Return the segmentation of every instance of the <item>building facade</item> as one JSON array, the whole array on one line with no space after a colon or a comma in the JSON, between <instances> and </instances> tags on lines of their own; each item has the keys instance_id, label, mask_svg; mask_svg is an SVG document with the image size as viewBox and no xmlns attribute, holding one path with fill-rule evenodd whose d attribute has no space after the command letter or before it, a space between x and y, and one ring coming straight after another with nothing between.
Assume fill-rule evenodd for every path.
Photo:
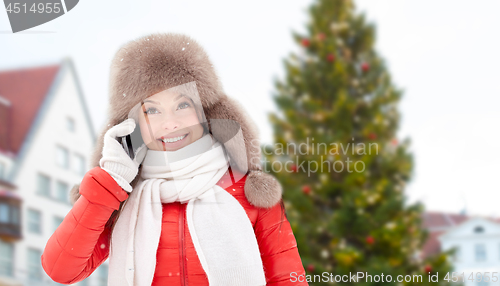
<instances>
[{"instance_id":1,"label":"building facade","mask_svg":"<svg viewBox=\"0 0 500 286\"><path fill-rule=\"evenodd\" d=\"M74 65L70 58L66 58L58 64L48 66L0 71L0 247L0 285L60 285L51 280L41 267L41 255L47 241L72 207L69 201L69 191L73 185L79 183L88 169L89 158L96 139L94 130ZM74 284L92 286L107 285L107 262L84 281Z\"/></svg>"},{"instance_id":2,"label":"building facade","mask_svg":"<svg viewBox=\"0 0 500 286\"><path fill-rule=\"evenodd\" d=\"M455 248L455 253L451 260L457 280L461 281L467 286L485 286L500 285L500 222L498 219L478 216L467 216L463 214L453 214L434 212L429 212L424 214L424 226L429 232L429 236L424 246L422 255L425 257L436 253L440 251L447 251Z\"/></svg>"}]
</instances>

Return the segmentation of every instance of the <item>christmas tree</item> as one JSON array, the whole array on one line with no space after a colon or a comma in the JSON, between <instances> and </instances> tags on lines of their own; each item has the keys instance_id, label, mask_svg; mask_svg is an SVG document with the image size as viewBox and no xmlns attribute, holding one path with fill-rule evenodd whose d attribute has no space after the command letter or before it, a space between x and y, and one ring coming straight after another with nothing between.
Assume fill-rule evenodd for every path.
<instances>
[{"instance_id":1,"label":"christmas tree","mask_svg":"<svg viewBox=\"0 0 500 286\"><path fill-rule=\"evenodd\" d=\"M374 49L375 27L366 22L364 14L356 14L354 3L347 0L316 0L310 8L310 22L305 36L293 31L293 36L302 52L298 54L291 53L283 62L286 70L285 80L275 79L275 91L273 98L280 112L269 115L274 131L274 145L263 147L265 169L277 177L283 186L286 213L295 235L306 273L320 275L325 271L337 276L360 272L370 275L391 275L392 282L361 279L357 282L339 282L346 285L369 281L365 285L445 285L444 275L452 270L449 258L453 251L445 252L420 260L419 251L428 235L421 225L422 204L405 205L404 187L412 177L413 155L408 152L411 139L398 140L396 134L400 118L397 106L403 92L394 86L383 60ZM398 275L421 275L420 281L396 281ZM429 282L429 276L439 273L439 282Z\"/></svg>"}]
</instances>

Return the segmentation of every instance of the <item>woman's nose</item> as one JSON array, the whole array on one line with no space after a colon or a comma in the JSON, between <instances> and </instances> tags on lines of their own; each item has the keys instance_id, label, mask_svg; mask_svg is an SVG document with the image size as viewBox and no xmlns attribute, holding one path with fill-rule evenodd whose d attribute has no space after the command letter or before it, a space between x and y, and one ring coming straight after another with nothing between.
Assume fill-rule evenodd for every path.
<instances>
[{"instance_id":1,"label":"woman's nose","mask_svg":"<svg viewBox=\"0 0 500 286\"><path fill-rule=\"evenodd\" d=\"M168 130L174 130L178 129L180 125L178 119L173 115L167 115L163 120L162 127L163 129Z\"/></svg>"}]
</instances>

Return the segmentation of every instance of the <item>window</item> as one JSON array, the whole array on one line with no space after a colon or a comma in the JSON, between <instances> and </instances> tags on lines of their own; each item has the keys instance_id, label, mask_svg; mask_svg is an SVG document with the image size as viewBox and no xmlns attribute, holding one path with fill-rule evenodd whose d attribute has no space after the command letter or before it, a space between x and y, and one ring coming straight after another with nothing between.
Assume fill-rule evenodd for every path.
<instances>
[{"instance_id":1,"label":"window","mask_svg":"<svg viewBox=\"0 0 500 286\"><path fill-rule=\"evenodd\" d=\"M456 251L454 255L454 261L460 261L461 253L461 249L462 248L458 247L457 246Z\"/></svg>"},{"instance_id":2,"label":"window","mask_svg":"<svg viewBox=\"0 0 500 286\"><path fill-rule=\"evenodd\" d=\"M475 255L476 261L486 261L486 248L484 244L476 244L475 247Z\"/></svg>"},{"instance_id":3,"label":"window","mask_svg":"<svg viewBox=\"0 0 500 286\"><path fill-rule=\"evenodd\" d=\"M10 209L8 204L4 202L1 202L0 205L0 223L10 223L11 217L10 219L9 209Z\"/></svg>"},{"instance_id":4,"label":"window","mask_svg":"<svg viewBox=\"0 0 500 286\"><path fill-rule=\"evenodd\" d=\"M67 117L66 120L66 127L68 131L73 132L75 131L75 123L73 119L69 117Z\"/></svg>"},{"instance_id":5,"label":"window","mask_svg":"<svg viewBox=\"0 0 500 286\"><path fill-rule=\"evenodd\" d=\"M57 229L64 219L64 218L56 216L55 215L53 219L54 227L54 232Z\"/></svg>"},{"instance_id":6,"label":"window","mask_svg":"<svg viewBox=\"0 0 500 286\"><path fill-rule=\"evenodd\" d=\"M84 157L78 154L76 154L75 153L73 163L74 161L74 171L78 174L83 176L85 173L85 161Z\"/></svg>"},{"instance_id":7,"label":"window","mask_svg":"<svg viewBox=\"0 0 500 286\"><path fill-rule=\"evenodd\" d=\"M484 232L484 228L481 226L476 226L474 229L474 233L482 233Z\"/></svg>"},{"instance_id":8,"label":"window","mask_svg":"<svg viewBox=\"0 0 500 286\"><path fill-rule=\"evenodd\" d=\"M5 163L1 162L0 163L0 179L5 179L6 177L6 168Z\"/></svg>"},{"instance_id":9,"label":"window","mask_svg":"<svg viewBox=\"0 0 500 286\"><path fill-rule=\"evenodd\" d=\"M19 211L20 211L18 206L10 205L10 209L11 221L12 224L19 225L20 223L19 215Z\"/></svg>"},{"instance_id":10,"label":"window","mask_svg":"<svg viewBox=\"0 0 500 286\"><path fill-rule=\"evenodd\" d=\"M483 281L478 281L476 285L479 286L487 286L490 284L487 282ZM479 274L477 278L479 280L479 279L483 280L483 279L488 280L492 279L488 277L489 276L483 277L482 274ZM476 277L475 278L476 280ZM480 277L482 278L479 278Z\"/></svg>"},{"instance_id":11,"label":"window","mask_svg":"<svg viewBox=\"0 0 500 286\"><path fill-rule=\"evenodd\" d=\"M69 168L69 153L68 149L60 146L57 146L56 149L56 162L58 166L66 169Z\"/></svg>"},{"instance_id":12,"label":"window","mask_svg":"<svg viewBox=\"0 0 500 286\"><path fill-rule=\"evenodd\" d=\"M37 194L47 197L50 197L51 195L51 182L50 177L47 176L39 173L37 177Z\"/></svg>"},{"instance_id":13,"label":"window","mask_svg":"<svg viewBox=\"0 0 500 286\"><path fill-rule=\"evenodd\" d=\"M68 186L66 183L59 181L58 181L56 185L56 199L62 202L69 202L68 193Z\"/></svg>"},{"instance_id":14,"label":"window","mask_svg":"<svg viewBox=\"0 0 500 286\"><path fill-rule=\"evenodd\" d=\"M108 270L108 265L103 264L99 267L98 278L98 285L101 286L107 286Z\"/></svg>"},{"instance_id":15,"label":"window","mask_svg":"<svg viewBox=\"0 0 500 286\"><path fill-rule=\"evenodd\" d=\"M7 243L0 239L0 276L13 276L13 265L14 247L12 243Z\"/></svg>"},{"instance_id":16,"label":"window","mask_svg":"<svg viewBox=\"0 0 500 286\"><path fill-rule=\"evenodd\" d=\"M18 225L19 223L19 207L14 205L9 205L8 203L4 202L0 202L0 223L11 224Z\"/></svg>"},{"instance_id":17,"label":"window","mask_svg":"<svg viewBox=\"0 0 500 286\"><path fill-rule=\"evenodd\" d=\"M41 257L42 254L40 250L29 248L28 249L27 266L28 278L34 280L38 280L39 282L42 278Z\"/></svg>"},{"instance_id":18,"label":"window","mask_svg":"<svg viewBox=\"0 0 500 286\"><path fill-rule=\"evenodd\" d=\"M28 209L28 221L27 223L28 231L32 233L36 233L41 234L41 212L32 209Z\"/></svg>"}]
</instances>

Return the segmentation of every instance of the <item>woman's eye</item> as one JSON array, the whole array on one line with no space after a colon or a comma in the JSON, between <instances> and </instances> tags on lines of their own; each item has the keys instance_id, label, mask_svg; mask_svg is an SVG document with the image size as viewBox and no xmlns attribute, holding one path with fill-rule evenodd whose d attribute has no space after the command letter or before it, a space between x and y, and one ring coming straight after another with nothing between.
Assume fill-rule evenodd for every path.
<instances>
[{"instance_id":1,"label":"woman's eye","mask_svg":"<svg viewBox=\"0 0 500 286\"><path fill-rule=\"evenodd\" d=\"M152 114L157 113L157 109L155 108L149 108L143 113L148 114Z\"/></svg>"},{"instance_id":2,"label":"woman's eye","mask_svg":"<svg viewBox=\"0 0 500 286\"><path fill-rule=\"evenodd\" d=\"M180 104L179 103L178 109L184 109L190 106L189 103L185 102L184 102Z\"/></svg>"}]
</instances>

